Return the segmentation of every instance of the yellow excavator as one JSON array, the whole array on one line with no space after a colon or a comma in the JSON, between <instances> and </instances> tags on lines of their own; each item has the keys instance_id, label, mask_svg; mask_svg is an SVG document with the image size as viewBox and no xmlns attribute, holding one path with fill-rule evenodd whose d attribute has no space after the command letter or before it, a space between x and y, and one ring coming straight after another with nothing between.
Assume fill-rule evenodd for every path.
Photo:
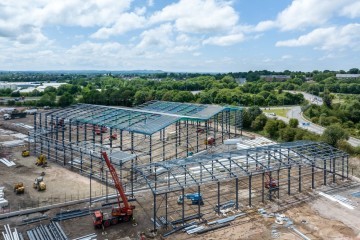
<instances>
[{"instance_id":1,"label":"yellow excavator","mask_svg":"<svg viewBox=\"0 0 360 240\"><path fill-rule=\"evenodd\" d=\"M24 193L25 189L25 188L22 182L17 182L19 183L15 183L14 186L14 191L16 194L20 194Z\"/></svg>"},{"instance_id":2,"label":"yellow excavator","mask_svg":"<svg viewBox=\"0 0 360 240\"><path fill-rule=\"evenodd\" d=\"M45 167L47 164L47 160L44 154L40 154L38 158L37 159L36 163L34 163L38 166L42 166Z\"/></svg>"},{"instance_id":3,"label":"yellow excavator","mask_svg":"<svg viewBox=\"0 0 360 240\"><path fill-rule=\"evenodd\" d=\"M22 157L26 157L30 156L30 151L28 150L23 150L22 153Z\"/></svg>"},{"instance_id":4,"label":"yellow excavator","mask_svg":"<svg viewBox=\"0 0 360 240\"><path fill-rule=\"evenodd\" d=\"M46 185L44 181L43 182L43 177L41 176L39 177L37 177L34 182L33 185L33 187L39 191L43 191L46 190Z\"/></svg>"}]
</instances>

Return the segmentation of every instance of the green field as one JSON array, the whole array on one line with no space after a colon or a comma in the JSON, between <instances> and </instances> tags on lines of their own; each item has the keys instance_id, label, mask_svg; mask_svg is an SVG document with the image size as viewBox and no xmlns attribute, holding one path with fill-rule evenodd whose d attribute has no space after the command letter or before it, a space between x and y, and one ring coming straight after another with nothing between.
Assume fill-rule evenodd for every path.
<instances>
[{"instance_id":1,"label":"green field","mask_svg":"<svg viewBox=\"0 0 360 240\"><path fill-rule=\"evenodd\" d=\"M286 108L285 109L281 108L275 108L277 109L273 108L275 109L270 108L270 110L266 109L268 110L263 110L263 112L268 113L275 113L276 115L277 116L288 117L286 116L288 111L290 110Z\"/></svg>"}]
</instances>

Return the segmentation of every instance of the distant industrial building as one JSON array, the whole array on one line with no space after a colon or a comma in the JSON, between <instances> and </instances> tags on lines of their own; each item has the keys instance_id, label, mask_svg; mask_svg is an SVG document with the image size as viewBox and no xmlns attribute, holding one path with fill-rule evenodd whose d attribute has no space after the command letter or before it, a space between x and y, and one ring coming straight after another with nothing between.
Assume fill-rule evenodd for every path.
<instances>
[{"instance_id":1,"label":"distant industrial building","mask_svg":"<svg viewBox=\"0 0 360 240\"><path fill-rule=\"evenodd\" d=\"M336 74L336 78L343 79L349 79L360 78L360 74Z\"/></svg>"},{"instance_id":2,"label":"distant industrial building","mask_svg":"<svg viewBox=\"0 0 360 240\"><path fill-rule=\"evenodd\" d=\"M5 82L0 82L0 89L7 89L16 90L17 88L18 87L14 84Z\"/></svg>"},{"instance_id":3,"label":"distant industrial building","mask_svg":"<svg viewBox=\"0 0 360 240\"><path fill-rule=\"evenodd\" d=\"M285 81L291 78L291 76L287 75L262 75L261 74L260 79L264 79L266 81Z\"/></svg>"},{"instance_id":4,"label":"distant industrial building","mask_svg":"<svg viewBox=\"0 0 360 240\"><path fill-rule=\"evenodd\" d=\"M44 91L46 87L52 87L57 88L62 85L67 83L57 83L53 82L51 83L42 83L42 85L38 84L34 84L27 87L26 88L18 86L18 89L20 93L27 93L31 92L36 89L37 90L40 92L42 92Z\"/></svg>"}]
</instances>

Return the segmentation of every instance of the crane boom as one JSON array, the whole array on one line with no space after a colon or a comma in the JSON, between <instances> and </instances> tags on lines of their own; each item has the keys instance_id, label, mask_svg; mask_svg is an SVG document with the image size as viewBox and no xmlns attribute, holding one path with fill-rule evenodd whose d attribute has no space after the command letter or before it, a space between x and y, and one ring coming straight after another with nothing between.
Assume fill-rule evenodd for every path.
<instances>
[{"instance_id":1,"label":"crane boom","mask_svg":"<svg viewBox=\"0 0 360 240\"><path fill-rule=\"evenodd\" d=\"M121 183L119 179L115 169L111 163L108 157L106 152L103 152L101 153L103 157L110 172L112 177L115 184L115 186L119 194L117 195L119 208L121 208L120 203L121 200L122 199L123 202L126 209L131 209ZM120 197L121 195L121 199L120 199ZM120 194L120 196L118 195Z\"/></svg>"}]
</instances>

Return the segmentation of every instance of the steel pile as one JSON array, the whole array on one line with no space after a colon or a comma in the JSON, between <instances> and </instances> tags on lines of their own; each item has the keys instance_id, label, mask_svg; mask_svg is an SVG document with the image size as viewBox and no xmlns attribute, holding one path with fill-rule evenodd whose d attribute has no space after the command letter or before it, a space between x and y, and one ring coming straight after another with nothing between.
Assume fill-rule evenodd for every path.
<instances>
[{"instance_id":1,"label":"steel pile","mask_svg":"<svg viewBox=\"0 0 360 240\"><path fill-rule=\"evenodd\" d=\"M193 215L186 217L183 219L182 218L171 222L173 224L178 224L183 222L184 220L184 222L198 218L200 218L205 214L197 214Z\"/></svg>"},{"instance_id":2,"label":"steel pile","mask_svg":"<svg viewBox=\"0 0 360 240\"><path fill-rule=\"evenodd\" d=\"M68 239L62 228L59 223L55 222L50 222L50 224L48 225L41 225L32 229L27 231L27 236L28 236L30 240L68 240Z\"/></svg>"},{"instance_id":3,"label":"steel pile","mask_svg":"<svg viewBox=\"0 0 360 240\"><path fill-rule=\"evenodd\" d=\"M8 223L7 225L4 225L5 231L6 232L2 232L2 233L4 240L24 240L24 239L21 233L18 233L16 228L15 227L13 232L12 232L10 227Z\"/></svg>"},{"instance_id":4,"label":"steel pile","mask_svg":"<svg viewBox=\"0 0 360 240\"><path fill-rule=\"evenodd\" d=\"M246 215L246 213L241 213L239 214L225 218L210 222L209 221L208 225L218 224L221 224L229 222L234 220L238 217Z\"/></svg>"},{"instance_id":5,"label":"steel pile","mask_svg":"<svg viewBox=\"0 0 360 240\"><path fill-rule=\"evenodd\" d=\"M5 158L0 158L0 162L1 162L7 166L8 167L15 166L16 165L15 162L11 161L12 160L8 160Z\"/></svg>"},{"instance_id":6,"label":"steel pile","mask_svg":"<svg viewBox=\"0 0 360 240\"><path fill-rule=\"evenodd\" d=\"M87 209L83 210L77 209L78 210L74 210L63 212L57 213L55 217L51 219L54 221L61 221L70 219L79 217L86 216L90 214L90 211Z\"/></svg>"},{"instance_id":7,"label":"steel pile","mask_svg":"<svg viewBox=\"0 0 360 240\"><path fill-rule=\"evenodd\" d=\"M74 240L92 240L92 239L96 240L97 236L95 233L93 233L91 234L86 235L73 239Z\"/></svg>"},{"instance_id":8,"label":"steel pile","mask_svg":"<svg viewBox=\"0 0 360 240\"><path fill-rule=\"evenodd\" d=\"M19 226L33 223L38 222L43 220L47 220L49 217L46 215L43 215L39 216L31 218L27 218L22 220L22 223L18 224Z\"/></svg>"}]
</instances>

